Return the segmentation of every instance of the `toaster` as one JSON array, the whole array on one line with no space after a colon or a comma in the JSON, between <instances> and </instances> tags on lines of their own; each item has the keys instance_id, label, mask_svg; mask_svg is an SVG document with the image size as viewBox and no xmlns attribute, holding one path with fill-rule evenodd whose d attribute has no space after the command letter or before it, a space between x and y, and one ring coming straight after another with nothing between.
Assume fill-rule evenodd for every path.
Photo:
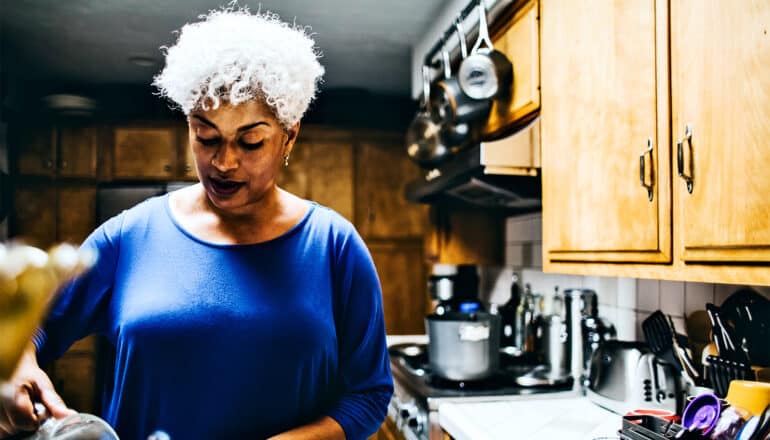
<instances>
[{"instance_id":1,"label":"toaster","mask_svg":"<svg viewBox=\"0 0 770 440\"><path fill-rule=\"evenodd\" d=\"M611 340L603 342L592 355L589 372L589 384L585 394L595 403L619 414L623 414L634 409L647 408L663 409L676 411L681 394L681 380L674 368L652 354L646 344L640 342Z\"/></svg>"}]
</instances>

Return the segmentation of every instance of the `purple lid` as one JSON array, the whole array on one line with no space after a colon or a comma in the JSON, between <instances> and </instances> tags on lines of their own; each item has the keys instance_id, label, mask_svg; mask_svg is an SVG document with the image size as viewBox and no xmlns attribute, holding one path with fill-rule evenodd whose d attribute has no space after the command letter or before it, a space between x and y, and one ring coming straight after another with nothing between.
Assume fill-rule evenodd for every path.
<instances>
[{"instance_id":1,"label":"purple lid","mask_svg":"<svg viewBox=\"0 0 770 440\"><path fill-rule=\"evenodd\" d=\"M693 429L701 431L703 435L707 435L715 427L720 415L721 409L720 399L712 393L706 393L697 396L688 404L683 413L682 418L682 426L686 429L691 430Z\"/></svg>"}]
</instances>

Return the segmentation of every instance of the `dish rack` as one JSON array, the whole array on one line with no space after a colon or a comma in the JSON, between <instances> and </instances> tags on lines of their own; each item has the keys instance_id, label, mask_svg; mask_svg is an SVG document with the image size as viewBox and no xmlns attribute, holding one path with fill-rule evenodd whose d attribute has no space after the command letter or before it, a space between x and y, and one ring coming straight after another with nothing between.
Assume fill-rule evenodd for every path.
<instances>
[{"instance_id":1,"label":"dish rack","mask_svg":"<svg viewBox=\"0 0 770 440\"><path fill-rule=\"evenodd\" d=\"M665 440L675 438L676 434L684 428L680 425L661 418L647 415L632 415L623 417L622 428L618 433L621 439L626 440Z\"/></svg>"}]
</instances>

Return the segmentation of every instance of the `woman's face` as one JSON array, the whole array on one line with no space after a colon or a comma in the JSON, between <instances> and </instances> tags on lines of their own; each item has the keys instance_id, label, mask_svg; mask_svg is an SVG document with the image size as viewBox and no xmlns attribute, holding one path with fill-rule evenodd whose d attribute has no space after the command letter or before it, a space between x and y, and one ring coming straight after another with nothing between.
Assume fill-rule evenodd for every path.
<instances>
[{"instance_id":1,"label":"woman's face","mask_svg":"<svg viewBox=\"0 0 770 440\"><path fill-rule=\"evenodd\" d=\"M276 179L286 155L290 154L299 129L299 123L287 131L282 127L269 108L259 100L253 100L234 106L225 103L215 110L191 112L188 118L189 137L198 175L210 201L217 208L235 213L246 212L250 206L259 201L274 189Z\"/></svg>"}]
</instances>

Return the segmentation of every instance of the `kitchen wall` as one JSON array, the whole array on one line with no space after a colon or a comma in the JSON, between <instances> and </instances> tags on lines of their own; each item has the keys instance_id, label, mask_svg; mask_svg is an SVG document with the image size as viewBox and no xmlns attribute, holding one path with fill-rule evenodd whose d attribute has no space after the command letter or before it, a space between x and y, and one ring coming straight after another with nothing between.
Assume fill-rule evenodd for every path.
<instances>
[{"instance_id":1,"label":"kitchen wall","mask_svg":"<svg viewBox=\"0 0 770 440\"><path fill-rule=\"evenodd\" d=\"M511 274L514 269L520 273L524 283L529 283L535 292L552 295L557 285L560 290L571 288L588 288L596 291L599 299L599 314L611 321L617 328L619 340L643 340L644 336L641 330L641 322L654 311L659 309L671 316L678 330L685 334L685 317L694 311L704 309L706 303L711 302L720 305L731 293L744 286L720 284L657 280L552 274L542 272L542 216L539 213L507 218L505 228L505 269L487 282L490 302L503 303L509 299ZM751 286L769 298L770 287Z\"/></svg>"}]
</instances>

